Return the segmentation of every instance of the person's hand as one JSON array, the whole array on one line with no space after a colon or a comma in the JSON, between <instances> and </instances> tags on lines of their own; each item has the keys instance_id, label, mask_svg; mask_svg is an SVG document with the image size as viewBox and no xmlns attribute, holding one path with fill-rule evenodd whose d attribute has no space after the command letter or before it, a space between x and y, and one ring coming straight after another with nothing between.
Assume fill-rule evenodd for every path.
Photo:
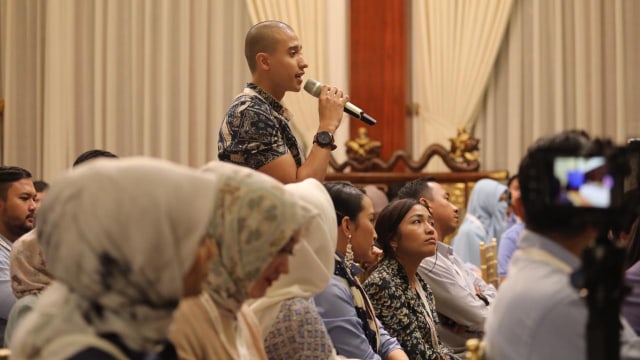
<instances>
[{"instance_id":1,"label":"person's hand","mask_svg":"<svg viewBox=\"0 0 640 360\"><path fill-rule=\"evenodd\" d=\"M366 271L367 271L377 264L383 256L383 251L379 248L373 245L371 253L372 256L361 264L362 268Z\"/></svg>"},{"instance_id":2,"label":"person's hand","mask_svg":"<svg viewBox=\"0 0 640 360\"><path fill-rule=\"evenodd\" d=\"M332 86L324 85L319 98L319 131L328 131L333 134L336 131L340 124L342 119L344 107L349 100L349 96L340 89Z\"/></svg>"}]
</instances>

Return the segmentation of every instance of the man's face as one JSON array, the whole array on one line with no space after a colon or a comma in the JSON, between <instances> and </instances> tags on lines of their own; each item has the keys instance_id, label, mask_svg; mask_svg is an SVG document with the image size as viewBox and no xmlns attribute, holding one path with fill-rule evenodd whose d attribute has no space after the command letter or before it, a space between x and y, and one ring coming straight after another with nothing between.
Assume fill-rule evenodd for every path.
<instances>
[{"instance_id":1,"label":"man's face","mask_svg":"<svg viewBox=\"0 0 640 360\"><path fill-rule=\"evenodd\" d=\"M303 81L304 69L308 66L302 55L302 46L296 34L292 30L284 29L279 32L276 49L273 54L269 54L269 59L270 71L272 74L272 78L279 91L285 92L288 91L293 91L297 92L301 90Z\"/></svg>"},{"instance_id":2,"label":"man's face","mask_svg":"<svg viewBox=\"0 0 640 360\"><path fill-rule=\"evenodd\" d=\"M36 193L32 179L21 179L11 184L8 189L6 200L0 199L0 229L3 235L12 242L27 232L33 229L35 225Z\"/></svg>"},{"instance_id":3,"label":"man's face","mask_svg":"<svg viewBox=\"0 0 640 360\"><path fill-rule=\"evenodd\" d=\"M431 189L432 198L431 200L427 199L428 206L431 210L433 218L435 222L435 227L440 241L455 231L459 224L459 210L450 200L450 195L439 183L433 182L429 182L428 184Z\"/></svg>"}]
</instances>

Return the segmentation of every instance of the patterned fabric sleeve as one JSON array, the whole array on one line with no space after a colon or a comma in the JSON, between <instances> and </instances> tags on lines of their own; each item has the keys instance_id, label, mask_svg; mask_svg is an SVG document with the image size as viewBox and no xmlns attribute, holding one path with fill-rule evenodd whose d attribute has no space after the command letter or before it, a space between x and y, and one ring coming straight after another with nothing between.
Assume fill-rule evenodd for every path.
<instances>
[{"instance_id":1,"label":"patterned fabric sleeve","mask_svg":"<svg viewBox=\"0 0 640 360\"><path fill-rule=\"evenodd\" d=\"M219 138L219 159L240 165L247 166L253 169L258 169L275 159L287 153L288 149L282 136L280 127L271 109L267 104L260 101L257 96L244 95L235 100L228 111L220 129Z\"/></svg>"},{"instance_id":2,"label":"patterned fabric sleeve","mask_svg":"<svg viewBox=\"0 0 640 360\"><path fill-rule=\"evenodd\" d=\"M333 346L323 322L314 305L311 301L300 298L295 298L284 301L274 323L265 338L265 350L270 360L307 359L327 359L332 355Z\"/></svg>"}]
</instances>

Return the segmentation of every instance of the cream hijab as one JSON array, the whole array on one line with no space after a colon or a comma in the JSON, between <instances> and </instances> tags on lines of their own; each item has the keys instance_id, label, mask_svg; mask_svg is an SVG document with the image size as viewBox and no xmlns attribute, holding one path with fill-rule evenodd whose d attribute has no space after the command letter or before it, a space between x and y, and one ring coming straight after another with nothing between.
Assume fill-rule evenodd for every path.
<instances>
[{"instance_id":1,"label":"cream hijab","mask_svg":"<svg viewBox=\"0 0 640 360\"><path fill-rule=\"evenodd\" d=\"M12 290L16 298L21 298L27 295L38 294L48 286L52 280L51 274L47 270L45 261L37 239L35 230L32 230L22 236L13 244L10 256L10 268L11 284Z\"/></svg>"},{"instance_id":2,"label":"cream hijab","mask_svg":"<svg viewBox=\"0 0 640 360\"><path fill-rule=\"evenodd\" d=\"M222 162L212 162L203 167L203 172L213 174L221 184L221 195L214 211L214 217L220 220L212 223L212 234L221 255L211 262L212 271L207 283L207 291L217 307L234 313L238 311L244 301L248 299L248 292L251 286L271 261L274 255L289 241L293 234L315 215L314 211L296 199L280 182L269 176L250 169Z\"/></svg>"},{"instance_id":3,"label":"cream hijab","mask_svg":"<svg viewBox=\"0 0 640 360\"><path fill-rule=\"evenodd\" d=\"M279 312L282 301L293 298L310 298L327 287L334 270L334 254L337 241L337 223L336 216L332 201L324 186L316 180L309 179L302 182L285 185L286 190L300 201L306 204L318 213L302 228L300 236L300 243L295 247L293 255L290 259L289 274L281 276L268 290L266 296L253 302L250 306L259 321L263 335L267 334Z\"/></svg>"},{"instance_id":4,"label":"cream hijab","mask_svg":"<svg viewBox=\"0 0 640 360\"><path fill-rule=\"evenodd\" d=\"M67 358L86 347L86 343L73 343L56 353L43 349L56 338L81 334L115 333L133 351L153 352L165 341L172 314L183 294L183 278L193 264L197 248L209 230L216 198L215 180L191 169L164 161L145 158L101 159L71 170L53 183L39 214L38 237L50 272L57 280L43 292L35 308L18 328L12 344L12 358L37 359Z\"/></svg>"}]
</instances>

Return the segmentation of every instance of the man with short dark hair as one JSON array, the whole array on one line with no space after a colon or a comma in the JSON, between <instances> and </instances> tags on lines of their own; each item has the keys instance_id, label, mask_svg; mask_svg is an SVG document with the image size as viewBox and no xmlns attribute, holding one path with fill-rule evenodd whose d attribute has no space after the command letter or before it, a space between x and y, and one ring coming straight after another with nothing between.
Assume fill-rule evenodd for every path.
<instances>
[{"instance_id":1,"label":"man with short dark hair","mask_svg":"<svg viewBox=\"0 0 640 360\"><path fill-rule=\"evenodd\" d=\"M48 183L42 180L35 180L37 181L33 181L34 187L36 191L37 196L36 197L36 211L40 206L42 202L42 201L46 195L46 191L47 191L49 187Z\"/></svg>"},{"instance_id":2,"label":"man with short dark hair","mask_svg":"<svg viewBox=\"0 0 640 360\"><path fill-rule=\"evenodd\" d=\"M303 57L301 43L294 31L289 25L279 21L271 20L257 23L249 29L245 39L245 56L252 74L252 80L240 95L235 98L226 114L219 131L218 148L218 159L249 167L267 174L284 183L290 183L312 178L323 181L328 168L331 152L336 148L333 137L341 122L344 107L350 97L337 87L323 86L318 101L319 122L318 131L313 141L313 146L306 161L303 151L294 135L289 123L291 115L281 102L287 91L297 92L301 90L305 71L308 66Z\"/></svg>"},{"instance_id":3,"label":"man with short dark hair","mask_svg":"<svg viewBox=\"0 0 640 360\"><path fill-rule=\"evenodd\" d=\"M486 283L472 271L466 265L454 252L452 247L442 241L455 231L459 224L459 210L450 200L450 194L433 178L419 178L408 183L398 191L398 198L412 198L420 201L430 209L434 220L439 242L435 256L425 258L421 263L418 269L418 273L430 286L435 298L436 309L442 325L438 329L441 340L453 350L456 355L464 354L466 340L470 338L482 337L484 323L488 313L488 309L496 294L496 288Z\"/></svg>"},{"instance_id":4,"label":"man with short dark hair","mask_svg":"<svg viewBox=\"0 0 640 360\"><path fill-rule=\"evenodd\" d=\"M0 166L0 340L4 344L4 332L9 313L15 301L11 286L11 280L9 272L9 258L13 242L35 227L36 194L31 175L27 170L13 166Z\"/></svg>"},{"instance_id":5,"label":"man with short dark hair","mask_svg":"<svg viewBox=\"0 0 640 360\"><path fill-rule=\"evenodd\" d=\"M572 284L572 280L582 264L581 258L583 250L594 243L603 226L601 214L587 213L551 205L548 199L557 199L562 187L548 179L554 179L554 157L580 157L593 156L598 143L591 141L586 133L577 131L565 131L559 134L539 139L532 145L520 163L518 177L524 209L526 227L519 239L518 248L511 259L508 278L502 285L487 319L485 341L487 357L493 359L587 359L587 320L589 315L586 303ZM623 326L620 336L620 358L640 358L638 338L625 320L621 319ZM544 193L543 189L549 189L548 193Z\"/></svg>"}]
</instances>

